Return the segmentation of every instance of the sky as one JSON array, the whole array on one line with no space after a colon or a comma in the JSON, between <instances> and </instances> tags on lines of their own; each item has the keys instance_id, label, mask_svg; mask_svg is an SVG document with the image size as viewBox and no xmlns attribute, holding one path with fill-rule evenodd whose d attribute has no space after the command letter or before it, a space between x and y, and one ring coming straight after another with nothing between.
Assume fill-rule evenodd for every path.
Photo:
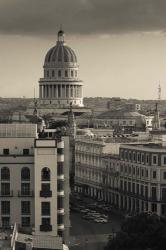
<instances>
[{"instance_id":1,"label":"sky","mask_svg":"<svg viewBox=\"0 0 166 250\"><path fill-rule=\"evenodd\" d=\"M67 44L74 49L79 63L80 73L80 78L84 83L84 96L89 97L114 97L148 99L156 99L159 82L162 89L162 99L166 99L166 0L0 0L0 97L33 97L35 87L38 96L38 79L43 76L43 65L45 55L50 48L56 44L57 34L61 24L65 32Z\"/></svg>"}]
</instances>

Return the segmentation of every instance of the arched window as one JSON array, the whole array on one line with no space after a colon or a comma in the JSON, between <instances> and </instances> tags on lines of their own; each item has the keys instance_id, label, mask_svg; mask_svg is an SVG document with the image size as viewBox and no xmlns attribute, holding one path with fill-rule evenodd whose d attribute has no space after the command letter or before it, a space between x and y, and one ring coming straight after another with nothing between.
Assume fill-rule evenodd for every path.
<instances>
[{"instance_id":1,"label":"arched window","mask_svg":"<svg viewBox=\"0 0 166 250\"><path fill-rule=\"evenodd\" d=\"M30 180L30 171L28 167L23 167L21 171L21 180Z\"/></svg>"},{"instance_id":2,"label":"arched window","mask_svg":"<svg viewBox=\"0 0 166 250\"><path fill-rule=\"evenodd\" d=\"M58 77L61 77L61 70L58 70Z\"/></svg>"},{"instance_id":3,"label":"arched window","mask_svg":"<svg viewBox=\"0 0 166 250\"><path fill-rule=\"evenodd\" d=\"M68 77L68 72L69 71L65 70L65 77Z\"/></svg>"},{"instance_id":4,"label":"arched window","mask_svg":"<svg viewBox=\"0 0 166 250\"><path fill-rule=\"evenodd\" d=\"M1 180L10 180L10 172L9 168L5 167L4 166L1 170Z\"/></svg>"},{"instance_id":5,"label":"arched window","mask_svg":"<svg viewBox=\"0 0 166 250\"><path fill-rule=\"evenodd\" d=\"M41 176L42 181L50 181L50 169L46 167L42 169Z\"/></svg>"}]
</instances>

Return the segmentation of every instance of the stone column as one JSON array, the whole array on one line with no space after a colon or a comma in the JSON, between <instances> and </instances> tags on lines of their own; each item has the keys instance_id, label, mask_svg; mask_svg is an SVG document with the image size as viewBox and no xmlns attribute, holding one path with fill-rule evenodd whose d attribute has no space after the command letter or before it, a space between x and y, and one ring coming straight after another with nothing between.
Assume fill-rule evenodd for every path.
<instances>
[{"instance_id":1,"label":"stone column","mask_svg":"<svg viewBox=\"0 0 166 250\"><path fill-rule=\"evenodd\" d=\"M62 83L60 86L61 93L60 97L63 98L63 90L62 92L63 88L62 90Z\"/></svg>"},{"instance_id":2,"label":"stone column","mask_svg":"<svg viewBox=\"0 0 166 250\"><path fill-rule=\"evenodd\" d=\"M41 85L39 85L39 98L42 98L41 93Z\"/></svg>"},{"instance_id":3,"label":"stone column","mask_svg":"<svg viewBox=\"0 0 166 250\"><path fill-rule=\"evenodd\" d=\"M50 97L52 100L52 85L50 85Z\"/></svg>"},{"instance_id":4,"label":"stone column","mask_svg":"<svg viewBox=\"0 0 166 250\"><path fill-rule=\"evenodd\" d=\"M66 83L64 86L64 98L68 97L66 95Z\"/></svg>"},{"instance_id":5,"label":"stone column","mask_svg":"<svg viewBox=\"0 0 166 250\"><path fill-rule=\"evenodd\" d=\"M70 99L71 95L71 89L70 91L71 85L69 85L68 88L68 96Z\"/></svg>"}]
</instances>

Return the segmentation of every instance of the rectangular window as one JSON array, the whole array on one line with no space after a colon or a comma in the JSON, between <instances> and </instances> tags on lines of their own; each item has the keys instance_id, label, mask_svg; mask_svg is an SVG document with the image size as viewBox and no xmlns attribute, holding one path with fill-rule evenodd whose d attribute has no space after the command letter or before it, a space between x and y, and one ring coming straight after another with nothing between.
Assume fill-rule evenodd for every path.
<instances>
[{"instance_id":1,"label":"rectangular window","mask_svg":"<svg viewBox=\"0 0 166 250\"><path fill-rule=\"evenodd\" d=\"M23 215L27 215L30 214L30 201L21 201L21 212Z\"/></svg>"},{"instance_id":2,"label":"rectangular window","mask_svg":"<svg viewBox=\"0 0 166 250\"><path fill-rule=\"evenodd\" d=\"M164 155L163 160L164 165L166 165L166 155L165 157Z\"/></svg>"},{"instance_id":3,"label":"rectangular window","mask_svg":"<svg viewBox=\"0 0 166 250\"><path fill-rule=\"evenodd\" d=\"M146 178L148 178L148 170L146 170Z\"/></svg>"},{"instance_id":4,"label":"rectangular window","mask_svg":"<svg viewBox=\"0 0 166 250\"><path fill-rule=\"evenodd\" d=\"M41 208L41 214L45 216L46 215L50 215L50 202L42 202L41 205L42 205Z\"/></svg>"},{"instance_id":5,"label":"rectangular window","mask_svg":"<svg viewBox=\"0 0 166 250\"><path fill-rule=\"evenodd\" d=\"M1 183L1 195L2 195L6 196L4 195L10 195L10 183Z\"/></svg>"},{"instance_id":6,"label":"rectangular window","mask_svg":"<svg viewBox=\"0 0 166 250\"><path fill-rule=\"evenodd\" d=\"M135 175L135 167L133 167L133 175Z\"/></svg>"},{"instance_id":7,"label":"rectangular window","mask_svg":"<svg viewBox=\"0 0 166 250\"><path fill-rule=\"evenodd\" d=\"M157 156L153 155L152 160L153 164L156 165L157 163Z\"/></svg>"},{"instance_id":8,"label":"rectangular window","mask_svg":"<svg viewBox=\"0 0 166 250\"><path fill-rule=\"evenodd\" d=\"M30 225L30 217L22 217L21 220L22 227L29 227Z\"/></svg>"},{"instance_id":9,"label":"rectangular window","mask_svg":"<svg viewBox=\"0 0 166 250\"><path fill-rule=\"evenodd\" d=\"M69 71L65 70L65 77L68 77L68 72Z\"/></svg>"},{"instance_id":10,"label":"rectangular window","mask_svg":"<svg viewBox=\"0 0 166 250\"><path fill-rule=\"evenodd\" d=\"M42 225L50 225L50 218L42 218Z\"/></svg>"},{"instance_id":11,"label":"rectangular window","mask_svg":"<svg viewBox=\"0 0 166 250\"><path fill-rule=\"evenodd\" d=\"M124 191L127 191L127 183L128 182L124 181Z\"/></svg>"},{"instance_id":12,"label":"rectangular window","mask_svg":"<svg viewBox=\"0 0 166 250\"><path fill-rule=\"evenodd\" d=\"M153 178L156 179L156 171L153 171Z\"/></svg>"},{"instance_id":13,"label":"rectangular window","mask_svg":"<svg viewBox=\"0 0 166 250\"><path fill-rule=\"evenodd\" d=\"M131 192L131 184L132 183L128 182L128 192Z\"/></svg>"},{"instance_id":14,"label":"rectangular window","mask_svg":"<svg viewBox=\"0 0 166 250\"><path fill-rule=\"evenodd\" d=\"M41 190L46 192L49 191L50 191L50 183L42 183L41 188Z\"/></svg>"},{"instance_id":15,"label":"rectangular window","mask_svg":"<svg viewBox=\"0 0 166 250\"><path fill-rule=\"evenodd\" d=\"M145 186L145 198L148 198L148 186Z\"/></svg>"},{"instance_id":16,"label":"rectangular window","mask_svg":"<svg viewBox=\"0 0 166 250\"><path fill-rule=\"evenodd\" d=\"M123 190L123 182L124 181L120 180L120 189Z\"/></svg>"},{"instance_id":17,"label":"rectangular window","mask_svg":"<svg viewBox=\"0 0 166 250\"><path fill-rule=\"evenodd\" d=\"M132 192L135 193L135 183L132 183Z\"/></svg>"},{"instance_id":18,"label":"rectangular window","mask_svg":"<svg viewBox=\"0 0 166 250\"><path fill-rule=\"evenodd\" d=\"M131 174L131 167L129 165L129 174Z\"/></svg>"},{"instance_id":19,"label":"rectangular window","mask_svg":"<svg viewBox=\"0 0 166 250\"><path fill-rule=\"evenodd\" d=\"M141 162L144 163L144 154L141 154Z\"/></svg>"},{"instance_id":20,"label":"rectangular window","mask_svg":"<svg viewBox=\"0 0 166 250\"><path fill-rule=\"evenodd\" d=\"M23 149L23 155L29 155L29 149Z\"/></svg>"},{"instance_id":21,"label":"rectangular window","mask_svg":"<svg viewBox=\"0 0 166 250\"><path fill-rule=\"evenodd\" d=\"M141 196L145 195L144 194L144 187L145 186L141 185Z\"/></svg>"},{"instance_id":22,"label":"rectangular window","mask_svg":"<svg viewBox=\"0 0 166 250\"><path fill-rule=\"evenodd\" d=\"M141 176L144 177L144 169L141 169Z\"/></svg>"},{"instance_id":23,"label":"rectangular window","mask_svg":"<svg viewBox=\"0 0 166 250\"><path fill-rule=\"evenodd\" d=\"M162 188L162 201L166 202L166 188Z\"/></svg>"},{"instance_id":24,"label":"rectangular window","mask_svg":"<svg viewBox=\"0 0 166 250\"><path fill-rule=\"evenodd\" d=\"M147 153L146 158L146 163L149 164L149 155Z\"/></svg>"},{"instance_id":25,"label":"rectangular window","mask_svg":"<svg viewBox=\"0 0 166 250\"><path fill-rule=\"evenodd\" d=\"M137 195L139 195L139 184L137 184Z\"/></svg>"},{"instance_id":26,"label":"rectangular window","mask_svg":"<svg viewBox=\"0 0 166 250\"><path fill-rule=\"evenodd\" d=\"M9 155L9 149L8 148L4 148L3 151L4 156L5 155Z\"/></svg>"},{"instance_id":27,"label":"rectangular window","mask_svg":"<svg viewBox=\"0 0 166 250\"><path fill-rule=\"evenodd\" d=\"M154 213L157 212L157 204L152 203L151 206L152 213L153 211Z\"/></svg>"},{"instance_id":28,"label":"rectangular window","mask_svg":"<svg viewBox=\"0 0 166 250\"><path fill-rule=\"evenodd\" d=\"M133 152L133 160L136 161L136 154L137 153Z\"/></svg>"},{"instance_id":29,"label":"rectangular window","mask_svg":"<svg viewBox=\"0 0 166 250\"><path fill-rule=\"evenodd\" d=\"M140 162L140 153L137 153L137 162Z\"/></svg>"},{"instance_id":30,"label":"rectangular window","mask_svg":"<svg viewBox=\"0 0 166 250\"><path fill-rule=\"evenodd\" d=\"M10 217L5 217L7 216L1 218L2 222L2 228L9 228L10 226Z\"/></svg>"},{"instance_id":31,"label":"rectangular window","mask_svg":"<svg viewBox=\"0 0 166 250\"><path fill-rule=\"evenodd\" d=\"M3 215L10 214L10 201L1 201L1 214Z\"/></svg>"},{"instance_id":32,"label":"rectangular window","mask_svg":"<svg viewBox=\"0 0 166 250\"><path fill-rule=\"evenodd\" d=\"M166 172L163 172L163 179L166 179Z\"/></svg>"},{"instance_id":33,"label":"rectangular window","mask_svg":"<svg viewBox=\"0 0 166 250\"><path fill-rule=\"evenodd\" d=\"M21 195L30 195L30 183L21 183Z\"/></svg>"},{"instance_id":34,"label":"rectangular window","mask_svg":"<svg viewBox=\"0 0 166 250\"><path fill-rule=\"evenodd\" d=\"M157 196L157 192L156 187L152 187L151 190L152 199L155 200L156 200Z\"/></svg>"}]
</instances>

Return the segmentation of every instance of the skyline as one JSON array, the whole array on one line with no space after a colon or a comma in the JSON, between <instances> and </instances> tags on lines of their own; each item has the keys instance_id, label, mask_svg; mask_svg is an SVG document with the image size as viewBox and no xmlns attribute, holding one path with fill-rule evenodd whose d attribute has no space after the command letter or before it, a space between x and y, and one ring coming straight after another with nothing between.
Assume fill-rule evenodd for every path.
<instances>
[{"instance_id":1,"label":"skyline","mask_svg":"<svg viewBox=\"0 0 166 250\"><path fill-rule=\"evenodd\" d=\"M114 97L146 99L157 99L157 89L160 81L162 92L161 99L166 99L165 89L164 87L166 80L165 68L166 62L166 42L165 29L166 19L164 12L166 5L163 1L139 1L121 0L103 1L93 0L53 1L37 0L33 1L19 0L1 0L0 5L0 53L1 97L14 97L19 96L33 97L34 87L37 87L39 78L42 77L42 68L45 56L50 47L55 46L57 33L61 23L66 34L66 39L67 43L76 53L80 67L80 78L84 83L84 97L96 96L107 97Z\"/></svg>"}]
</instances>

